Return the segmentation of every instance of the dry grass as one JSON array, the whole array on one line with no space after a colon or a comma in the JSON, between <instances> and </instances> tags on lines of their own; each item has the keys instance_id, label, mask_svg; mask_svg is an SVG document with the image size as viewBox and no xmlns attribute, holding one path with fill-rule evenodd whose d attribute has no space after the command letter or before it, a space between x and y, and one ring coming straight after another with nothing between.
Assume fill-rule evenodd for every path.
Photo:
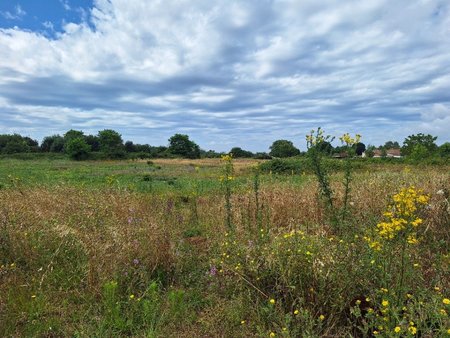
<instances>
[{"instance_id":1,"label":"dry grass","mask_svg":"<svg viewBox=\"0 0 450 338\"><path fill-rule=\"evenodd\" d=\"M168 285L181 285L180 279L187 280L193 276L181 278L177 273L187 273L191 259L203 269L207 267L226 231L224 227L225 212L221 195L189 196L156 196L106 188L95 190L62 186L51 188L29 188L0 191L1 204L0 215L3 246L8 256L3 259L8 265L15 264L15 270L3 268L0 275L0 321L11 315L11 301L4 297L20 291L29 297L40 292L49 294L47 298L67 302L67 294L87 295L99 300L105 282L121 278L129 283L127 292L144 292L149 280L164 273ZM450 242L448 229L449 211L445 196L437 191L450 191L449 174L441 170L405 170L396 172L362 172L355 175L351 190L352 222L358 233L375 224L388 202L390 196L402 186L413 184L432 196L426 219L427 230L442 236L442 240ZM268 180L261 186L260 199L264 222L275 233L280 229L302 228L325 237L329 229L317 196L317 188L312 178L306 177L303 184L290 185L289 180L282 183ZM237 227L238 236L247 236L248 227L255 224L254 194L250 184L233 197L233 219ZM198 322L184 324L191 328L178 336L208 335L214 326L223 320L217 312L222 312L226 304L211 304L199 313ZM220 160L154 160L156 164L167 166L192 165L220 167ZM65 275L55 276L59 264L63 265L60 270L70 272L71 263L81 275L72 283L62 283ZM66 306L50 306L64 316L78 307L86 309L86 303ZM256 161L236 160L234 164L238 175L254 165ZM80 318L78 323L66 323L62 334L72 334L88 318ZM333 177L337 203L341 200L340 174ZM20 335L27 322L26 315L15 333ZM136 258L139 262L139 271L133 265ZM247 330L247 336L255 333ZM216 329L214 336L220 335Z\"/></svg>"}]
</instances>

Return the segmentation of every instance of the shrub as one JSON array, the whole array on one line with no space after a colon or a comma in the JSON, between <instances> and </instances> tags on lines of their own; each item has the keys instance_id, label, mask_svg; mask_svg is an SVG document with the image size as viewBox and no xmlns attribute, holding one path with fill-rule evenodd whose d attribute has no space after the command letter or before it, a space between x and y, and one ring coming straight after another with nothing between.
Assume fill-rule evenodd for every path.
<instances>
[{"instance_id":1,"label":"shrub","mask_svg":"<svg viewBox=\"0 0 450 338\"><path fill-rule=\"evenodd\" d=\"M65 147L65 151L69 156L71 159L78 160L83 160L87 159L91 150L91 147L85 142L84 138L78 137L76 138L71 139L66 143Z\"/></svg>"}]
</instances>

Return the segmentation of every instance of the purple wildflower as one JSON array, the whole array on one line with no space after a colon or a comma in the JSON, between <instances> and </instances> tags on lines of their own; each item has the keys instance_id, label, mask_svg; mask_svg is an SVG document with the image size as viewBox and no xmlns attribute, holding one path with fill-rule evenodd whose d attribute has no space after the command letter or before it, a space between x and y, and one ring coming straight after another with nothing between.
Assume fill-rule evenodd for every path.
<instances>
[{"instance_id":1,"label":"purple wildflower","mask_svg":"<svg viewBox=\"0 0 450 338\"><path fill-rule=\"evenodd\" d=\"M214 265L210 267L209 275L213 277L214 276L216 276L218 271L216 267Z\"/></svg>"}]
</instances>

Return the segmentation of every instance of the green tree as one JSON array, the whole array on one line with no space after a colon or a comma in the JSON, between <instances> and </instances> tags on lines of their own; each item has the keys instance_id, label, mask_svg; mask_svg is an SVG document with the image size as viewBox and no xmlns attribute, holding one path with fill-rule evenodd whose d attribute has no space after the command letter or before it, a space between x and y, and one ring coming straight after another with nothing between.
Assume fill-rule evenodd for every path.
<instances>
[{"instance_id":1,"label":"green tree","mask_svg":"<svg viewBox=\"0 0 450 338\"><path fill-rule=\"evenodd\" d=\"M238 147L233 147L230 151L230 153L232 153L234 158L249 158L253 157L253 153L249 151L243 150L242 148Z\"/></svg>"},{"instance_id":2,"label":"green tree","mask_svg":"<svg viewBox=\"0 0 450 338\"><path fill-rule=\"evenodd\" d=\"M64 135L64 141L67 142L73 139L78 138L84 138L84 134L83 131L81 131L70 129L72 130L67 131Z\"/></svg>"},{"instance_id":3,"label":"green tree","mask_svg":"<svg viewBox=\"0 0 450 338\"><path fill-rule=\"evenodd\" d=\"M91 146L91 150L94 152L96 152L100 151L100 145L98 136L92 135L86 135L85 138L86 143Z\"/></svg>"},{"instance_id":4,"label":"green tree","mask_svg":"<svg viewBox=\"0 0 450 338\"><path fill-rule=\"evenodd\" d=\"M330 155L331 154L336 151L335 147L334 149L331 143L327 141L324 141L320 143L317 146L318 151L322 152L322 153ZM338 153L340 152L339 150Z\"/></svg>"},{"instance_id":5,"label":"green tree","mask_svg":"<svg viewBox=\"0 0 450 338\"><path fill-rule=\"evenodd\" d=\"M383 147L386 149L400 149L400 146L398 142L396 141L387 141Z\"/></svg>"},{"instance_id":6,"label":"green tree","mask_svg":"<svg viewBox=\"0 0 450 338\"><path fill-rule=\"evenodd\" d=\"M38 152L39 150L39 145L38 141L37 141L26 136L27 137L22 137L23 139L29 147L31 152Z\"/></svg>"},{"instance_id":7,"label":"green tree","mask_svg":"<svg viewBox=\"0 0 450 338\"><path fill-rule=\"evenodd\" d=\"M178 134L174 134L169 140L169 145L168 149L171 154L177 155L183 157L194 159L200 157L200 149L198 145L189 139L188 135Z\"/></svg>"},{"instance_id":8,"label":"green tree","mask_svg":"<svg viewBox=\"0 0 450 338\"><path fill-rule=\"evenodd\" d=\"M300 154L300 150L294 146L292 142L287 140L276 140L270 147L270 151L269 155L274 157L278 157L282 158L295 156Z\"/></svg>"},{"instance_id":9,"label":"green tree","mask_svg":"<svg viewBox=\"0 0 450 338\"><path fill-rule=\"evenodd\" d=\"M376 148L376 147L372 145L368 145L366 150L365 151L366 156L370 158L372 158L374 155L374 151Z\"/></svg>"},{"instance_id":10,"label":"green tree","mask_svg":"<svg viewBox=\"0 0 450 338\"><path fill-rule=\"evenodd\" d=\"M107 157L112 158L124 158L125 154L123 142L121 135L117 132L113 130L109 129L104 129L106 130L99 131L98 136L100 149Z\"/></svg>"},{"instance_id":11,"label":"green tree","mask_svg":"<svg viewBox=\"0 0 450 338\"><path fill-rule=\"evenodd\" d=\"M49 136L45 137L41 143L40 150L43 152L62 152L64 144L64 138L59 135L51 135L53 136Z\"/></svg>"},{"instance_id":12,"label":"green tree","mask_svg":"<svg viewBox=\"0 0 450 338\"><path fill-rule=\"evenodd\" d=\"M51 145L53 144L54 138L57 135L52 135L54 136L47 136L42 140L40 148L42 152L50 152Z\"/></svg>"},{"instance_id":13,"label":"green tree","mask_svg":"<svg viewBox=\"0 0 450 338\"><path fill-rule=\"evenodd\" d=\"M69 155L71 159L78 160L82 160L87 159L91 150L91 148L86 142L84 138L85 137L79 137L71 139L65 144L65 152Z\"/></svg>"},{"instance_id":14,"label":"green tree","mask_svg":"<svg viewBox=\"0 0 450 338\"><path fill-rule=\"evenodd\" d=\"M50 148L50 152L61 153L64 151L64 145L65 143L64 138L58 135L55 137L52 144Z\"/></svg>"},{"instance_id":15,"label":"green tree","mask_svg":"<svg viewBox=\"0 0 450 338\"><path fill-rule=\"evenodd\" d=\"M366 149L366 147L364 143L360 142L359 142L355 144L355 151L358 156L361 156L364 152Z\"/></svg>"},{"instance_id":16,"label":"green tree","mask_svg":"<svg viewBox=\"0 0 450 338\"><path fill-rule=\"evenodd\" d=\"M136 152L137 147L136 146L132 141L126 141L124 145L125 151L129 153L134 152Z\"/></svg>"},{"instance_id":17,"label":"green tree","mask_svg":"<svg viewBox=\"0 0 450 338\"><path fill-rule=\"evenodd\" d=\"M32 150L30 145L29 138L25 138L18 134L14 134L12 135L0 135L0 151L5 154L22 153L29 152Z\"/></svg>"},{"instance_id":18,"label":"green tree","mask_svg":"<svg viewBox=\"0 0 450 338\"><path fill-rule=\"evenodd\" d=\"M438 152L441 157L450 157L450 142L446 142L439 147Z\"/></svg>"},{"instance_id":19,"label":"green tree","mask_svg":"<svg viewBox=\"0 0 450 338\"><path fill-rule=\"evenodd\" d=\"M431 154L425 146L421 144L416 144L413 148L410 154L409 153L409 158L415 161L419 162L424 159L428 158L432 155Z\"/></svg>"},{"instance_id":20,"label":"green tree","mask_svg":"<svg viewBox=\"0 0 450 338\"><path fill-rule=\"evenodd\" d=\"M435 142L437 138L438 137L433 137L432 135L419 133L419 134L415 135L411 135L406 138L403 143L403 147L401 149L402 155L406 155L406 156L411 154L416 145L420 145L424 147L430 155L432 153L437 150L437 146Z\"/></svg>"}]
</instances>

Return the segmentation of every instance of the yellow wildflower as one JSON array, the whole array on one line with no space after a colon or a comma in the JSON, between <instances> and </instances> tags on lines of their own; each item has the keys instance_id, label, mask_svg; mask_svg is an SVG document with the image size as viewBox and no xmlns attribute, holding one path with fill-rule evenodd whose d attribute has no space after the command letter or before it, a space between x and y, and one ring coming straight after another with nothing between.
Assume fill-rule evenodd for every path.
<instances>
[{"instance_id":1,"label":"yellow wildflower","mask_svg":"<svg viewBox=\"0 0 450 338\"><path fill-rule=\"evenodd\" d=\"M442 304L449 305L450 303L450 299L446 298L444 298L442 302L444 303Z\"/></svg>"},{"instance_id":2,"label":"yellow wildflower","mask_svg":"<svg viewBox=\"0 0 450 338\"><path fill-rule=\"evenodd\" d=\"M383 299L382 304L383 307L387 307L389 304L390 303L386 300L384 300Z\"/></svg>"},{"instance_id":3,"label":"yellow wildflower","mask_svg":"<svg viewBox=\"0 0 450 338\"><path fill-rule=\"evenodd\" d=\"M396 333L399 333L401 330L402 329L398 326L397 325L394 329L395 334Z\"/></svg>"},{"instance_id":4,"label":"yellow wildflower","mask_svg":"<svg viewBox=\"0 0 450 338\"><path fill-rule=\"evenodd\" d=\"M413 326L410 326L408 329L411 334L415 335L417 332L417 328Z\"/></svg>"}]
</instances>

